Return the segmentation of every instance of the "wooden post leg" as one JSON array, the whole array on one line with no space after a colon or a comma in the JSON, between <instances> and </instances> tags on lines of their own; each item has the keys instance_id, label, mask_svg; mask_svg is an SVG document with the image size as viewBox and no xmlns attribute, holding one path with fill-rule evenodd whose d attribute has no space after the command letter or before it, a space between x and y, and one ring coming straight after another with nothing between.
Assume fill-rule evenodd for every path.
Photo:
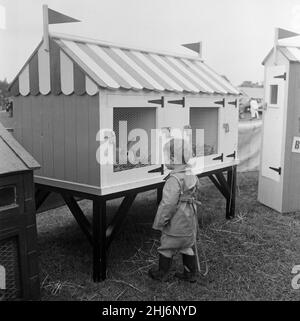
<instances>
[{"instance_id":1,"label":"wooden post leg","mask_svg":"<svg viewBox=\"0 0 300 321\"><path fill-rule=\"evenodd\" d=\"M100 256L101 262L100 268L101 280L105 280L106 278L106 271L107 267L106 263L107 248L106 243L106 231L107 227L106 218L106 200L102 200L101 203L100 214L101 212L100 221L100 232L101 230L100 240L101 244L100 245Z\"/></svg>"},{"instance_id":2,"label":"wooden post leg","mask_svg":"<svg viewBox=\"0 0 300 321\"><path fill-rule=\"evenodd\" d=\"M94 282L99 282L105 280L106 276L106 201L102 199L94 199L93 202L93 278Z\"/></svg>"},{"instance_id":3,"label":"wooden post leg","mask_svg":"<svg viewBox=\"0 0 300 321\"><path fill-rule=\"evenodd\" d=\"M232 191L232 195L233 193L231 207L230 211L231 215L229 215L233 218L235 217L236 201L236 192L237 176L237 166L235 166L233 170L233 174Z\"/></svg>"},{"instance_id":4,"label":"wooden post leg","mask_svg":"<svg viewBox=\"0 0 300 321\"><path fill-rule=\"evenodd\" d=\"M235 213L236 195L236 180L237 170L236 166L228 170L227 175L227 179L230 191L230 195L226 202L226 219L231 219L235 217Z\"/></svg>"},{"instance_id":5,"label":"wooden post leg","mask_svg":"<svg viewBox=\"0 0 300 321\"><path fill-rule=\"evenodd\" d=\"M163 190L163 186L159 185L157 188L157 205L159 205L162 199Z\"/></svg>"},{"instance_id":6,"label":"wooden post leg","mask_svg":"<svg viewBox=\"0 0 300 321\"><path fill-rule=\"evenodd\" d=\"M230 194L228 198L226 198L226 219L230 219L230 211L232 195L231 192L230 193ZM232 170L228 170L227 173L227 180L229 187L230 191L231 191L232 174Z\"/></svg>"}]
</instances>

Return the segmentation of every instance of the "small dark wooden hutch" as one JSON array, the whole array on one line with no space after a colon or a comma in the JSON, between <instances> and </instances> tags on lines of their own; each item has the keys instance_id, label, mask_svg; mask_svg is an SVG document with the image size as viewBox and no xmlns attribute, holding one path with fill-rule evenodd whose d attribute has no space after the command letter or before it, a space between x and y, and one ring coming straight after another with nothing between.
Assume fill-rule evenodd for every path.
<instances>
[{"instance_id":1,"label":"small dark wooden hutch","mask_svg":"<svg viewBox=\"0 0 300 321\"><path fill-rule=\"evenodd\" d=\"M4 127L0 124L0 300L36 300L40 298L40 289L38 263L36 222L33 175L33 170L41 167L18 142L8 133Z\"/></svg>"}]
</instances>

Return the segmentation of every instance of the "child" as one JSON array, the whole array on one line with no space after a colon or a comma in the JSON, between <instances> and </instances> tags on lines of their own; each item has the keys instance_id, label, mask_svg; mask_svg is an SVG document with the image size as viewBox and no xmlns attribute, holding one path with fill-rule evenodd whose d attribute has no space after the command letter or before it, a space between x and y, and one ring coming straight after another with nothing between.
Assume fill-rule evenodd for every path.
<instances>
[{"instance_id":1,"label":"child","mask_svg":"<svg viewBox=\"0 0 300 321\"><path fill-rule=\"evenodd\" d=\"M161 243L158 249L159 255L159 265L158 270L151 269L149 272L150 277L157 280L164 281L168 280L169 272L171 267L173 255L178 251L182 254L183 264L184 268L183 273L174 274L181 279L192 282L196 282L197 270L196 257L193 248L195 245L198 225L197 216L197 197L199 186L198 178L189 171L187 163L191 155L183 141L178 139L171 139L165 146L164 151L169 153L167 168L172 170L164 185L162 200L158 208L156 216L154 221L153 228L162 232L161 239Z\"/></svg>"}]
</instances>

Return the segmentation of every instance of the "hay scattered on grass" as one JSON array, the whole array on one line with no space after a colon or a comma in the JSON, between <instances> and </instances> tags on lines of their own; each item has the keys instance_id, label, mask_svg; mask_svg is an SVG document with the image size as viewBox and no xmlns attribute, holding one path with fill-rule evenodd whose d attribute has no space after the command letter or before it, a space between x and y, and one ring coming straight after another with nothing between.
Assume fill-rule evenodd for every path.
<instances>
[{"instance_id":1,"label":"hay scattered on grass","mask_svg":"<svg viewBox=\"0 0 300 321\"><path fill-rule=\"evenodd\" d=\"M89 245L66 207L59 208L37 215L38 224L42 292L43 300L220 300L300 300L300 292L291 289L292 267L300 262L300 213L292 213L288 215L281 215L265 207L257 202L257 173L239 174L238 182L239 192L237 199L237 214L235 220L225 221L225 201L216 189L205 181L201 195L203 205L199 210L201 215L199 219L200 226L199 259L204 272L206 263L209 271L206 276L201 276L197 284L187 284L174 278L167 283L154 282L147 275L148 269L157 264L157 249L160 235L151 228L156 208L155 192L144 193L137 198L121 231L112 244L108 259L108 279L100 283L92 283L91 276L92 253ZM174 258L173 271L182 269L181 257ZM81 207L91 215L91 202L81 201ZM117 202L109 203L108 213L115 209ZM203 247L204 254L200 252Z\"/></svg>"},{"instance_id":2,"label":"hay scattered on grass","mask_svg":"<svg viewBox=\"0 0 300 321\"><path fill-rule=\"evenodd\" d=\"M120 280L109 279L106 281L114 282L118 283L123 284L130 287L134 289L140 293L142 293L144 292L133 285L124 281Z\"/></svg>"}]
</instances>

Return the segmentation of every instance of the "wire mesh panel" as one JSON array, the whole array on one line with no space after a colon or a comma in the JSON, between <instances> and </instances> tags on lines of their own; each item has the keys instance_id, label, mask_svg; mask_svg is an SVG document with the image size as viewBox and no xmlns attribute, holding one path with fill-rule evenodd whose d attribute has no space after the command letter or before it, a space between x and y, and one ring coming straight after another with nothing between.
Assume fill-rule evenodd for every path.
<instances>
[{"instance_id":1,"label":"wire mesh panel","mask_svg":"<svg viewBox=\"0 0 300 321\"><path fill-rule=\"evenodd\" d=\"M204 152L204 156L210 155L218 153L218 130L219 108L210 108L190 107L190 124L192 128L193 150L194 156L203 156L203 150ZM204 130L204 147L202 142L196 141L196 129ZM196 151L201 151L202 155L198 155ZM202 146L196 146L200 144Z\"/></svg>"},{"instance_id":2,"label":"wire mesh panel","mask_svg":"<svg viewBox=\"0 0 300 321\"><path fill-rule=\"evenodd\" d=\"M116 138L116 146L115 155L116 155L114 167L114 172L122 171L140 167L150 165L151 157L151 130L156 128L156 108L114 108L113 117L113 128ZM143 129L147 135L148 141L148 145L143 151L140 149L133 151L132 147L137 142L128 141L127 146L120 146L120 136L124 137L124 135L128 136L131 131L137 129ZM127 162L120 164L120 160L119 155L124 152ZM123 122L123 127L125 123L126 124L124 132L122 129L122 126L120 122ZM136 162L132 163L133 158ZM137 141L142 138L138 137Z\"/></svg>"},{"instance_id":3,"label":"wire mesh panel","mask_svg":"<svg viewBox=\"0 0 300 321\"><path fill-rule=\"evenodd\" d=\"M6 280L5 281L6 285L6 289L0 291L0 295L2 298L2 300L12 300L17 299L21 297L20 276L19 256L18 251L18 237L12 237L0 241L0 263L5 269Z\"/></svg>"}]
</instances>

